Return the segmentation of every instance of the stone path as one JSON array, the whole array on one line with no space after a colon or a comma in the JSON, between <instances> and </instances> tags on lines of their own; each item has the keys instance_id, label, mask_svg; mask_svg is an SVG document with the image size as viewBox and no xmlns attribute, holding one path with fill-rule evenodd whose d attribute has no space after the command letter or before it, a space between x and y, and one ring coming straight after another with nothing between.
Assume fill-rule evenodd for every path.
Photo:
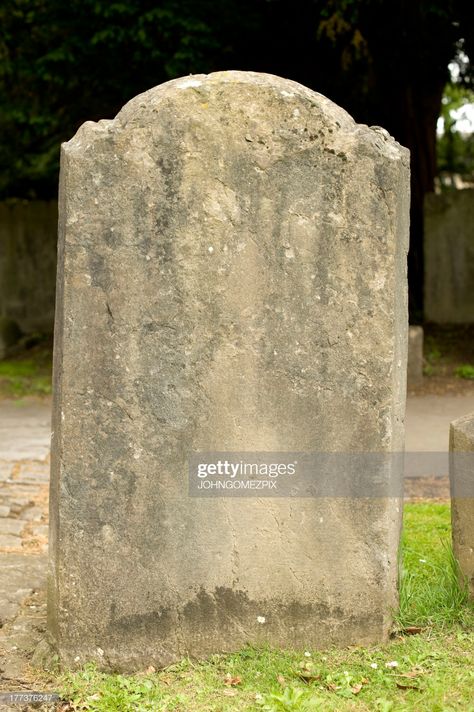
<instances>
[{"instance_id":1,"label":"stone path","mask_svg":"<svg viewBox=\"0 0 474 712\"><path fill-rule=\"evenodd\" d=\"M405 497L409 499L420 499L433 498L446 499L450 497L449 486L449 463L448 459L450 423L461 416L474 412L474 393L469 389L465 395L461 392L443 395L433 394L421 394L408 397L406 415L406 435L405 446L406 452L412 452L439 453L432 457L427 456L421 460L421 465L424 469L432 467L432 472L438 472L437 476L430 476L428 471L422 476L411 477L406 475L405 484ZM440 453L447 453L444 458ZM440 472L444 473L441 477Z\"/></svg>"},{"instance_id":2,"label":"stone path","mask_svg":"<svg viewBox=\"0 0 474 712\"><path fill-rule=\"evenodd\" d=\"M407 398L406 425L406 451L414 451L448 452L449 447L449 423L457 418L474 412L474 393L469 393L465 395L437 395L433 394L416 396Z\"/></svg>"},{"instance_id":3,"label":"stone path","mask_svg":"<svg viewBox=\"0 0 474 712\"><path fill-rule=\"evenodd\" d=\"M10 691L24 688L32 678L28 673L30 655L44 634L45 616L45 589L47 569L48 501L50 426L50 401L25 400L21 401L0 401L0 653L1 689Z\"/></svg>"}]
</instances>

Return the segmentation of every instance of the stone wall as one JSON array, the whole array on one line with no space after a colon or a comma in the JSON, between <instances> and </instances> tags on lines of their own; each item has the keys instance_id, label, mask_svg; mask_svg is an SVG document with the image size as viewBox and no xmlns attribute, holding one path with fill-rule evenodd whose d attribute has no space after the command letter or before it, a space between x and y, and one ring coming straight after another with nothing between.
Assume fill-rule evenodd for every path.
<instances>
[{"instance_id":1,"label":"stone wall","mask_svg":"<svg viewBox=\"0 0 474 712\"><path fill-rule=\"evenodd\" d=\"M0 318L16 324L23 333L36 332L49 333L53 332L56 270L57 218L57 201L8 201L0 204Z\"/></svg>"},{"instance_id":2,"label":"stone wall","mask_svg":"<svg viewBox=\"0 0 474 712\"><path fill-rule=\"evenodd\" d=\"M474 323L474 189L464 189L439 195L431 194L427 196L425 204L425 224L424 247L425 269L425 320L437 323Z\"/></svg>"}]
</instances>

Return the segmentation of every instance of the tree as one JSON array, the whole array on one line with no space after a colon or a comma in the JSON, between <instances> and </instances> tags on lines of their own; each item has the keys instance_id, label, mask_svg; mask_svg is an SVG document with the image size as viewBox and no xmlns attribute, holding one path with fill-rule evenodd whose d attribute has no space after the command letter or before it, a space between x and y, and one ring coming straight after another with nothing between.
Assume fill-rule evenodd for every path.
<instances>
[{"instance_id":1,"label":"tree","mask_svg":"<svg viewBox=\"0 0 474 712\"><path fill-rule=\"evenodd\" d=\"M425 194L433 191L437 168L436 155L436 125L440 112L444 87L449 79L448 64L458 58L461 49L474 57L474 14L472 4L459 0L440 0L428 2L421 0L370 0L366 2L355 2L351 0L333 0L328 6L328 18L322 30L340 57L341 77L336 96L343 95L358 120L384 126L403 145L411 150L411 241L409 258L410 308L412 319L421 319L423 303L423 206ZM460 80L465 83L472 82L472 65L460 59ZM330 36L330 29L338 19L341 30Z\"/></svg>"},{"instance_id":2,"label":"tree","mask_svg":"<svg viewBox=\"0 0 474 712\"><path fill-rule=\"evenodd\" d=\"M123 103L135 94L174 76L229 68L265 71L291 78L327 95L352 113L356 121L383 126L412 153L411 245L409 259L410 305L413 318L420 318L423 299L423 202L425 194L433 190L436 167L436 127L444 88L449 78L447 65L463 51L474 58L474 4L463 0L245 0L73 0L4 0L0 12L0 24L3 28L0 45L0 163L9 167L0 177L0 195L47 195L56 190L58 143L71 136L82 120L112 117ZM468 85L472 80L472 64L460 61L461 81Z\"/></svg>"},{"instance_id":3,"label":"tree","mask_svg":"<svg viewBox=\"0 0 474 712\"><path fill-rule=\"evenodd\" d=\"M83 121L112 117L126 100L138 93L176 76L199 70L209 71L216 43L209 26L201 17L204 4L188 0L128 0L113 2L105 0L3 0L0 10L0 164L5 168L0 174L0 197L50 197L56 193L60 141L69 139Z\"/></svg>"},{"instance_id":4,"label":"tree","mask_svg":"<svg viewBox=\"0 0 474 712\"><path fill-rule=\"evenodd\" d=\"M443 121L443 130L437 141L438 170L443 186L449 185L455 187L455 176L459 177L470 184L474 183L474 144L472 133L464 134L458 127L458 118L463 115L466 105L474 106L474 91L465 88L456 81L452 81L445 88L442 103L441 114Z\"/></svg>"}]
</instances>

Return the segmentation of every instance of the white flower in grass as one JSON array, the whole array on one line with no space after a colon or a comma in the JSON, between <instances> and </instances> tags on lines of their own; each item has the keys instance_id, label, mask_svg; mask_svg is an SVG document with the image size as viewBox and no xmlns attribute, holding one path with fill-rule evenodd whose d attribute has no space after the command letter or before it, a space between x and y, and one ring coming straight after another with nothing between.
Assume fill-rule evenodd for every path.
<instances>
[{"instance_id":1,"label":"white flower in grass","mask_svg":"<svg viewBox=\"0 0 474 712\"><path fill-rule=\"evenodd\" d=\"M396 661L390 661L384 664L388 668L393 668L398 667L398 662Z\"/></svg>"},{"instance_id":2,"label":"white flower in grass","mask_svg":"<svg viewBox=\"0 0 474 712\"><path fill-rule=\"evenodd\" d=\"M426 559L424 559L420 558L419 561L421 563L427 563Z\"/></svg>"},{"instance_id":3,"label":"white flower in grass","mask_svg":"<svg viewBox=\"0 0 474 712\"><path fill-rule=\"evenodd\" d=\"M311 653L309 651L305 651L304 654L305 657L311 657Z\"/></svg>"},{"instance_id":4,"label":"white flower in grass","mask_svg":"<svg viewBox=\"0 0 474 712\"><path fill-rule=\"evenodd\" d=\"M370 664L370 666L372 669L376 669L378 668L378 664L375 662L374 662Z\"/></svg>"},{"instance_id":5,"label":"white flower in grass","mask_svg":"<svg viewBox=\"0 0 474 712\"><path fill-rule=\"evenodd\" d=\"M266 618L263 616L257 616L257 622L260 624L264 624L266 622Z\"/></svg>"}]
</instances>

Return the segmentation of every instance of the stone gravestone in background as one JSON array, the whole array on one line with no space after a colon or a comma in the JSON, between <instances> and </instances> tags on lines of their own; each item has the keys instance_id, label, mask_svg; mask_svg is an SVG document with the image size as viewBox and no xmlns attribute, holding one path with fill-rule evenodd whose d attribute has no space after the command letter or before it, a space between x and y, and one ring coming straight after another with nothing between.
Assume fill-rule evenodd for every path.
<instances>
[{"instance_id":1,"label":"stone gravestone in background","mask_svg":"<svg viewBox=\"0 0 474 712\"><path fill-rule=\"evenodd\" d=\"M427 194L425 201L424 238L424 312L425 320L437 323L474 323L474 189L449 190L441 194Z\"/></svg>"},{"instance_id":2,"label":"stone gravestone in background","mask_svg":"<svg viewBox=\"0 0 474 712\"><path fill-rule=\"evenodd\" d=\"M450 428L450 477L452 538L454 555L459 564L459 572L462 583L468 587L470 596L474 601L474 412L452 422Z\"/></svg>"},{"instance_id":3,"label":"stone gravestone in background","mask_svg":"<svg viewBox=\"0 0 474 712\"><path fill-rule=\"evenodd\" d=\"M63 664L74 666L94 658L101 666L130 670L169 663L186 654L201 656L261 642L290 647L373 642L387 637L396 600L400 502L389 491L402 477L396 466L389 473L385 497L375 496L369 477L357 497L258 498L189 497L187 465L192 452L386 452L402 450L407 347L406 254L408 239L408 153L381 129L356 125L349 115L324 97L288 80L254 73L224 72L173 80L131 100L113 121L87 122L62 149L52 469L49 628Z\"/></svg>"}]
</instances>

